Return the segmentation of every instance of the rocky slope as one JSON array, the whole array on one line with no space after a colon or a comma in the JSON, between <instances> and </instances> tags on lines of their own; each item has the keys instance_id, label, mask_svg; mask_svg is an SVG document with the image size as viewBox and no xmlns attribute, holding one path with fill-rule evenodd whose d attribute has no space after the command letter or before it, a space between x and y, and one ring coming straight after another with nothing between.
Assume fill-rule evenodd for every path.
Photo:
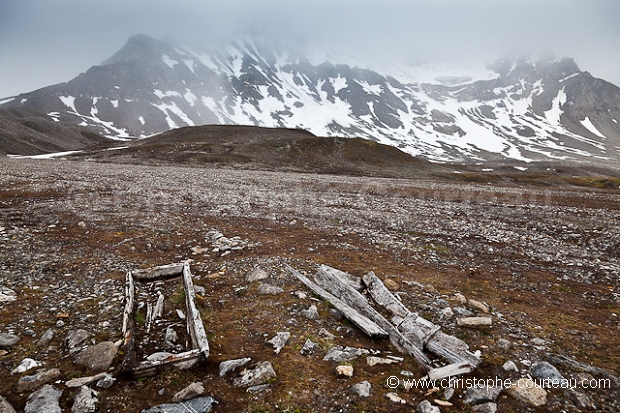
<instances>
[{"instance_id":1,"label":"rocky slope","mask_svg":"<svg viewBox=\"0 0 620 413\"><path fill-rule=\"evenodd\" d=\"M33 107L54 119L90 126L108 137L123 138L145 136L184 126L211 124L232 124L305 129L319 136L361 137L398 147L408 153L438 160L460 160L545 159L591 161L598 163L614 163L620 158L620 89L579 69L571 59L538 61L504 60L492 65L482 79L444 77L429 83L419 83L409 77L400 77L332 62L316 64L256 41L242 41L217 49L196 50L136 34L112 57L70 81L2 101L2 107Z\"/></svg>"}]
</instances>

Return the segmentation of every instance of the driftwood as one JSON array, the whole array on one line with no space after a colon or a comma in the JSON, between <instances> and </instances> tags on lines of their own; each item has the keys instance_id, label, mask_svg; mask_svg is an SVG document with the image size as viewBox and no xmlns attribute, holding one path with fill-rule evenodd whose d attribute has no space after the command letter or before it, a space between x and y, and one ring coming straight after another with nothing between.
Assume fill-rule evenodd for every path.
<instances>
[{"instance_id":1,"label":"driftwood","mask_svg":"<svg viewBox=\"0 0 620 413\"><path fill-rule=\"evenodd\" d=\"M153 375L162 370L169 367L188 368L196 364L202 358L206 359L209 355L209 345L200 314L195 304L195 294L189 264L185 262L180 264L172 264L155 268L151 270L141 270L127 273L125 290L126 298L123 320L123 331L125 354L125 358L123 362L123 371L130 373L135 377L143 377ZM183 353L171 355L163 359L155 361L146 360L138 363L135 350L135 326L134 319L135 281L149 282L172 277L182 277L185 294L187 315L186 319L188 333L191 339L192 349ZM145 329L148 334L151 325L156 318L162 316L164 297L160 292L155 308L147 302L147 315ZM137 278L133 275L137 273Z\"/></svg>"},{"instance_id":2,"label":"driftwood","mask_svg":"<svg viewBox=\"0 0 620 413\"><path fill-rule=\"evenodd\" d=\"M470 373L472 370L471 366L466 362L462 363L456 363L452 364L442 367L433 369L428 371L427 375L430 380L439 380L446 377L456 376L457 375Z\"/></svg>"},{"instance_id":3,"label":"driftwood","mask_svg":"<svg viewBox=\"0 0 620 413\"><path fill-rule=\"evenodd\" d=\"M481 359L469 351L469 346L463 341L453 336L448 335L440 331L440 327L410 311L391 293L374 273L370 272L362 278L373 300L388 310L393 316L393 321L402 333L421 348L425 348L434 353L457 365L470 364L471 369L477 367Z\"/></svg>"},{"instance_id":4,"label":"driftwood","mask_svg":"<svg viewBox=\"0 0 620 413\"><path fill-rule=\"evenodd\" d=\"M388 333L374 322L369 319L344 302L327 291L288 265L287 269L299 280L317 295L328 301L346 317L366 334L371 337L382 338L388 337Z\"/></svg>"}]
</instances>

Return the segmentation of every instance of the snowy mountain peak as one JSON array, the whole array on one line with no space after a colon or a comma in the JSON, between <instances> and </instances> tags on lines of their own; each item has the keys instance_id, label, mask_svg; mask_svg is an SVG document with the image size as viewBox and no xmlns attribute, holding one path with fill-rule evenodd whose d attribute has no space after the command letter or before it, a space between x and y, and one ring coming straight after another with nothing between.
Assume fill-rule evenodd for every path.
<instances>
[{"instance_id":1,"label":"snowy mountain peak","mask_svg":"<svg viewBox=\"0 0 620 413\"><path fill-rule=\"evenodd\" d=\"M319 136L357 136L396 146L409 153L437 160L458 160L513 159L527 161L540 159L589 160L605 163L620 160L620 89L581 71L572 59L502 59L489 66L484 74L452 75L432 71L425 74L420 68L398 68L399 76L342 64L337 61L313 63L287 50L253 39L241 39L227 45L200 49L156 40L144 35L135 35L112 57L69 82L24 95L2 106L31 106L53 119L89 126L112 138L141 137L184 126L207 124L235 124L306 129Z\"/></svg>"}]
</instances>

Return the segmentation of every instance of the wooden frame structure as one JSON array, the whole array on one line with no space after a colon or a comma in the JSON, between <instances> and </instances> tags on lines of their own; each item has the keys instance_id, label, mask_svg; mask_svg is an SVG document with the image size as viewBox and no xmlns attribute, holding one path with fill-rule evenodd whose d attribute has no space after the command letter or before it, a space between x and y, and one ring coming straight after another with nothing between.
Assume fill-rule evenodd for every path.
<instances>
[{"instance_id":1,"label":"wooden frame structure","mask_svg":"<svg viewBox=\"0 0 620 413\"><path fill-rule=\"evenodd\" d=\"M151 376L166 368L173 367L184 369L193 366L202 358L207 359L209 355L209 344L201 317L195 303L195 294L192 276L188 262L166 265L147 270L139 270L129 271L126 276L125 297L125 306L123 316L123 331L125 356L122 366L123 371L131 374L134 378ZM185 296L187 331L191 341L192 349L183 353L172 355L164 359L153 361L147 360L138 362L135 350L135 313L134 302L136 282L146 283L178 277L182 277ZM151 323L155 316L160 315L163 307L163 295L160 295L156 306L147 310L146 328L148 333Z\"/></svg>"}]
</instances>

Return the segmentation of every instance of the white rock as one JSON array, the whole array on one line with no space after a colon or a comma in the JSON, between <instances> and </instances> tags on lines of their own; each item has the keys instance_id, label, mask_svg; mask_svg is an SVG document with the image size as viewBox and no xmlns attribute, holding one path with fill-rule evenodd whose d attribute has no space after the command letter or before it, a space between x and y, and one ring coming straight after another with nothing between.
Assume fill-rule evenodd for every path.
<instances>
[{"instance_id":1,"label":"white rock","mask_svg":"<svg viewBox=\"0 0 620 413\"><path fill-rule=\"evenodd\" d=\"M11 371L11 375L16 374L22 373L34 368L41 367L42 363L33 359L29 358L25 358L25 359L21 361L19 365L13 370Z\"/></svg>"}]
</instances>

